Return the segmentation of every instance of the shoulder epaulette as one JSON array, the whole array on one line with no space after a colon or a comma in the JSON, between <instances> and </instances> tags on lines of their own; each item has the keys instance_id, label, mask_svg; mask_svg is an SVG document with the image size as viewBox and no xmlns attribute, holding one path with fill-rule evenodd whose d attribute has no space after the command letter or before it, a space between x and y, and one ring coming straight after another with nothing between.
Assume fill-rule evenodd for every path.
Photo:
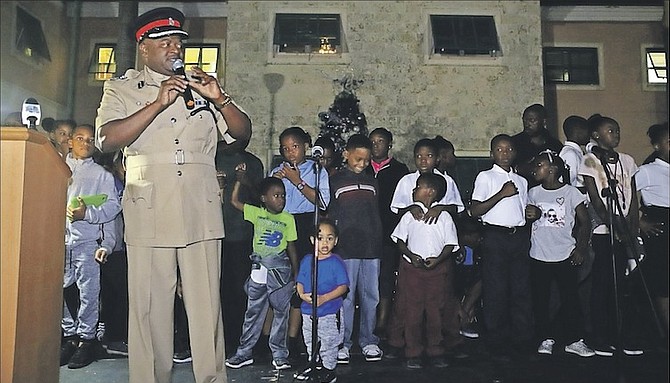
<instances>
[{"instance_id":1,"label":"shoulder epaulette","mask_svg":"<svg viewBox=\"0 0 670 383\"><path fill-rule=\"evenodd\" d=\"M117 77L113 77L109 80L116 81L121 81L136 78L141 74L141 72L134 69L129 69L122 75Z\"/></svg>"}]
</instances>

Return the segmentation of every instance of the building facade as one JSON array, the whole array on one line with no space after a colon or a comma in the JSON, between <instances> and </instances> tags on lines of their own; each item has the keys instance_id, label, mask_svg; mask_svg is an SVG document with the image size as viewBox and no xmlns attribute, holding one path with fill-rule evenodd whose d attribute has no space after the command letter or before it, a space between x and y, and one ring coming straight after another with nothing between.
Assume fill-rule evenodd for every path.
<instances>
[{"instance_id":1,"label":"building facade","mask_svg":"<svg viewBox=\"0 0 670 383\"><path fill-rule=\"evenodd\" d=\"M641 161L650 149L644 133L650 124L667 120L667 85L647 84L646 48L663 48L667 54L667 4L635 7L587 6L542 6L540 1L266 1L139 2L138 12L167 5L181 9L186 15L191 59L185 61L207 64L228 91L253 116L254 136L249 148L268 164L277 153L279 132L290 126L301 126L316 138L320 124L318 113L327 111L344 85L354 90L370 129L385 127L395 134L394 156L412 165L411 147L420 138L441 135L453 141L460 157L487 158L490 138L496 134L521 132L521 112L532 103L545 103L550 114L549 128L562 139L561 125L566 116L599 113L615 118L622 126L621 150ZM118 2L9 1L0 3L2 26L1 84L2 118L19 109L25 97L34 97L42 104L43 116L74 119L82 123L93 123L104 83L114 68L107 65L110 51L121 37ZM596 48L598 83L585 85L547 81L546 54L550 48ZM24 49L35 41L21 42L21 32L34 22L40 26L48 53ZM458 41L441 36L447 30L457 30ZM301 44L312 38L320 32L326 40ZM304 24L321 28L321 32L305 31ZM207 57L212 48L217 52L213 60ZM472 31L462 26L476 25Z\"/></svg>"}]
</instances>

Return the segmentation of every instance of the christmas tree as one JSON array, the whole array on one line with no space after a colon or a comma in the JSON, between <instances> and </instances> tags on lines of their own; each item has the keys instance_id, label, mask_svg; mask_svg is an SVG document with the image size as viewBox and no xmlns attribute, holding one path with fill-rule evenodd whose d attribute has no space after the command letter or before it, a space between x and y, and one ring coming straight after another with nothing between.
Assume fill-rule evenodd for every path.
<instances>
[{"instance_id":1,"label":"christmas tree","mask_svg":"<svg viewBox=\"0 0 670 383\"><path fill-rule=\"evenodd\" d=\"M366 117L359 109L359 100L355 94L355 89L364 81L354 79L354 75L348 74L341 79L333 80L343 88L335 97L334 101L327 112L320 112L318 116L321 122L319 137L326 137L331 139L335 145L335 149L338 155L342 153L350 136L357 134L361 134L368 135Z\"/></svg>"}]
</instances>

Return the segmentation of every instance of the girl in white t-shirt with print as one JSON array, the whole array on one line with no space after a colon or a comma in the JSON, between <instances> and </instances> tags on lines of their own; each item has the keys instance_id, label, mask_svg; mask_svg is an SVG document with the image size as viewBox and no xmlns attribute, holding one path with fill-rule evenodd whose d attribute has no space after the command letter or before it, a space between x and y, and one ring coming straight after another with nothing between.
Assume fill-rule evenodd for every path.
<instances>
[{"instance_id":1,"label":"girl in white t-shirt with print","mask_svg":"<svg viewBox=\"0 0 670 383\"><path fill-rule=\"evenodd\" d=\"M588 246L591 226L585 203L585 196L575 187L562 183L561 179L568 179L569 171L559 155L548 150L539 154L533 161L533 178L541 184L531 188L528 194L529 203L541 211L532 226L530 255L531 259L531 280L533 304L539 346L537 351L541 354L553 354L553 345L557 342L556 334L560 333L564 334L564 351L583 357L591 357L596 353L584 343L584 323L578 295L578 268L588 251ZM551 286L554 281L558 287L561 309L565 317L560 320L552 321L549 307ZM577 238L573 238L573 227L578 227ZM552 323L561 324L562 329L553 328Z\"/></svg>"},{"instance_id":2,"label":"girl in white t-shirt with print","mask_svg":"<svg viewBox=\"0 0 670 383\"><path fill-rule=\"evenodd\" d=\"M598 356L611 357L620 341L623 347L617 349L627 355L640 355L644 352L639 343L639 335L632 330L641 328L639 311L636 306L640 302L644 302L644 297L640 295L641 287L635 285L640 282L639 278L624 278L628 257L625 246L620 239L624 237L634 237L639 232L639 221L638 202L634 175L639 169L630 155L615 151L620 142L620 127L617 121L609 117L594 115L589 118L591 135L598 149L593 149L585 155L578 172L583 178L590 202L599 218L604 223L594 228L591 243L595 255L591 275L591 325L592 331L589 343ZM608 174L614 180L613 184L616 194L613 225L616 234L612 244L609 232L610 213L607 206L610 193ZM619 296L615 298L615 269L616 271L616 286ZM628 228L624 231L617 227L625 223ZM617 264L613 269L613 258Z\"/></svg>"}]
</instances>

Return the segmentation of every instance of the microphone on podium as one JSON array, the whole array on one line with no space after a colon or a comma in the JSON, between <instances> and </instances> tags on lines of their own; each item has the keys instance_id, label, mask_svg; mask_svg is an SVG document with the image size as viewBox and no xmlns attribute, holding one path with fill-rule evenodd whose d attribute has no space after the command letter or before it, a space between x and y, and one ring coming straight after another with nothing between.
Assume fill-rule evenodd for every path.
<instances>
[{"instance_id":1,"label":"microphone on podium","mask_svg":"<svg viewBox=\"0 0 670 383\"><path fill-rule=\"evenodd\" d=\"M23 124L27 126L31 129L37 130L37 126L40 122L41 116L41 109L39 103L33 98L28 98L23 102L21 116Z\"/></svg>"}]
</instances>

